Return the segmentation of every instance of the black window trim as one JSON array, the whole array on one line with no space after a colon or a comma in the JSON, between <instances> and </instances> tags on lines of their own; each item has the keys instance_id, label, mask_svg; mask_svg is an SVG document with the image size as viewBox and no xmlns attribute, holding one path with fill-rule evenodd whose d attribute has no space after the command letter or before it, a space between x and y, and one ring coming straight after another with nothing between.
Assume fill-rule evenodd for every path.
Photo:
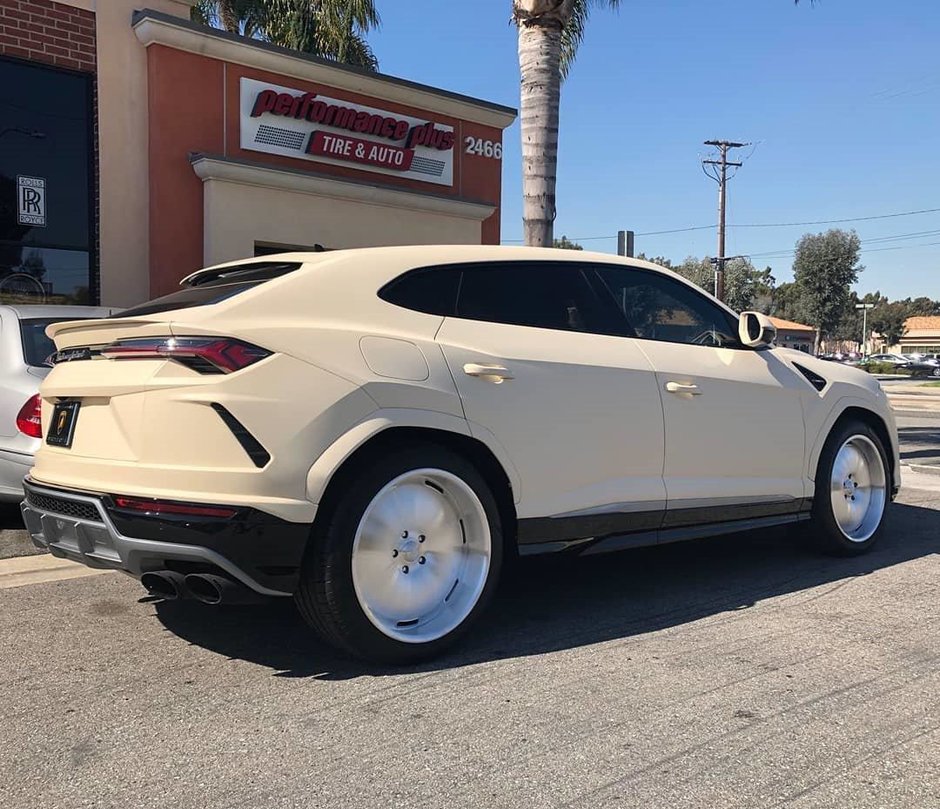
<instances>
[{"instance_id":1,"label":"black window trim","mask_svg":"<svg viewBox=\"0 0 940 809\"><path fill-rule=\"evenodd\" d=\"M607 302L623 323L633 339L651 342L658 342L702 348L714 349L720 347L708 345L646 337L637 334L616 302L599 272L603 269L615 268L626 269L639 274L661 278L685 288L693 295L701 298L703 302L717 309L727 318L734 344L719 346L726 349L752 351L755 350L741 343L737 331L737 318L733 312L718 302L713 301L701 292L695 285L662 272L631 264L613 263L585 262L583 266L591 269L590 277L592 285L596 287L597 294Z\"/></svg>"},{"instance_id":2,"label":"black window trim","mask_svg":"<svg viewBox=\"0 0 940 809\"><path fill-rule=\"evenodd\" d=\"M556 259L494 259L480 261L447 263L423 266L408 270L385 283L378 291L378 297L391 305L411 311L438 317L450 317L455 319L525 328L534 328L576 334L589 334L597 336L630 337L625 331L626 321L616 308L607 306L604 300L609 300L609 293L600 294L589 274L591 265L585 262ZM496 271L499 264L510 264L514 267L527 268L563 267L577 273L596 308L596 314L603 319L604 331L591 328L581 331L570 329L560 329L547 326L537 326L465 317L457 313L465 272L477 269ZM454 299L448 311L444 313L416 309L390 300L388 296L400 282L418 275L440 270L459 271Z\"/></svg>"}]
</instances>

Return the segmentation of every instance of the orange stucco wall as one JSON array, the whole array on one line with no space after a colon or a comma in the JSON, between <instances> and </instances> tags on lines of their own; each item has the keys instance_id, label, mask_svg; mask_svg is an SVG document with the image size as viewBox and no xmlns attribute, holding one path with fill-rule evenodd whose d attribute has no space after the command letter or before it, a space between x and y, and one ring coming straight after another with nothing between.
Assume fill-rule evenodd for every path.
<instances>
[{"instance_id":1,"label":"orange stucco wall","mask_svg":"<svg viewBox=\"0 0 940 809\"><path fill-rule=\"evenodd\" d=\"M149 147L150 185L150 270L152 295L166 294L177 286L179 279L203 264L203 186L190 165L189 154L201 152L312 173L355 179L418 192L472 200L496 206L496 212L481 224L481 242L499 243L499 209L501 185L501 161L465 153L465 138L471 136L502 143L501 130L384 100L226 62L154 44L148 48L150 138ZM239 126L239 87L242 76L328 96L358 104L421 118L454 127L454 183L450 187L372 172L363 169L309 161L241 149Z\"/></svg>"}]
</instances>

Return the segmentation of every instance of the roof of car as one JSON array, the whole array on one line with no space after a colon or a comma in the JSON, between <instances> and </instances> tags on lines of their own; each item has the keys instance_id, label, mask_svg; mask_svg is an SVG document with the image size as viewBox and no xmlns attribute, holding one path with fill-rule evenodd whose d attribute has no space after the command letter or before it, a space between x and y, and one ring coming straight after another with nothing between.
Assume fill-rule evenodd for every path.
<instances>
[{"instance_id":1,"label":"roof of car","mask_svg":"<svg viewBox=\"0 0 940 809\"><path fill-rule=\"evenodd\" d=\"M258 263L283 262L321 263L358 258L373 260L383 255L394 255L398 261L404 259L415 266L503 260L522 261L526 260L579 261L610 263L623 263L663 271L665 268L647 261L605 253L548 248L492 245L464 245L425 245L391 246L303 252L290 252L227 262L198 270L185 278L179 283L184 284L204 273L209 273L228 267L243 266Z\"/></svg>"}]
</instances>

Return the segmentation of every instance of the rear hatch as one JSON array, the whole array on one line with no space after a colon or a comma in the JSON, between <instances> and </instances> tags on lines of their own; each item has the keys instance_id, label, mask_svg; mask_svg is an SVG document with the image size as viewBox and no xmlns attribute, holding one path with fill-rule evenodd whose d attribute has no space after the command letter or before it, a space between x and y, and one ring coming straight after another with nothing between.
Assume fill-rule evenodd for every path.
<instances>
[{"instance_id":1,"label":"rear hatch","mask_svg":"<svg viewBox=\"0 0 940 809\"><path fill-rule=\"evenodd\" d=\"M212 394L202 392L229 374L265 358L270 352L222 335L205 334L198 326L199 308L213 306L300 267L298 262L261 262L202 271L190 277L188 285L175 292L107 318L53 323L46 332L55 341L54 370L42 384L42 418L48 453L125 462L145 461L156 463L179 456L180 435L204 428L210 436L220 429L220 416L209 407L181 408L180 401L205 399L211 405ZM244 463L245 455L235 443L233 451L214 459L223 465ZM51 446L49 431L58 426L71 427L70 434L52 436L60 444ZM173 429L172 419L186 419L186 430Z\"/></svg>"}]
</instances>

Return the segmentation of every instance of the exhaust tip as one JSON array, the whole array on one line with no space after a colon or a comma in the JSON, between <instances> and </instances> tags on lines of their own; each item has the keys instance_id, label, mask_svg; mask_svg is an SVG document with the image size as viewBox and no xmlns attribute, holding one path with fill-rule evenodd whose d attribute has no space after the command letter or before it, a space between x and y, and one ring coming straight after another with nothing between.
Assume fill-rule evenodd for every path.
<instances>
[{"instance_id":1,"label":"exhaust tip","mask_svg":"<svg viewBox=\"0 0 940 809\"><path fill-rule=\"evenodd\" d=\"M158 572L147 572L142 575L140 581L149 594L167 600L175 600L181 597L180 587L174 578L164 573Z\"/></svg>"},{"instance_id":2,"label":"exhaust tip","mask_svg":"<svg viewBox=\"0 0 940 809\"><path fill-rule=\"evenodd\" d=\"M221 603L223 596L222 589L216 581L217 577L213 576L198 574L191 574L185 577L186 586L194 598L204 603L215 605Z\"/></svg>"}]
</instances>

